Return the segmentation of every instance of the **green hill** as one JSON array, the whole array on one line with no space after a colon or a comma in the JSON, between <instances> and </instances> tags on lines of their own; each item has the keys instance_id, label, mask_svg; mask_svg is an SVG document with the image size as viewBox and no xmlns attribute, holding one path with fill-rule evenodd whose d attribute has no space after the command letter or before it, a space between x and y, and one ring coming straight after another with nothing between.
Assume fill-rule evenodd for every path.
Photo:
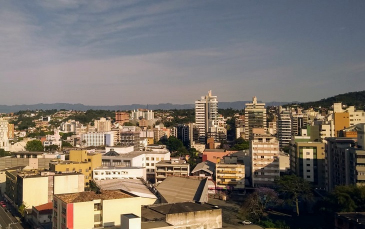
<instances>
[{"instance_id":1,"label":"green hill","mask_svg":"<svg viewBox=\"0 0 365 229\"><path fill-rule=\"evenodd\" d=\"M351 92L343 94L340 94L335 96L312 102L301 103L297 104L305 109L306 109L311 107L316 108L316 107L329 108L335 103L342 102L343 105L351 106L355 106L357 110L364 110L365 108L365 91L360 91L358 92Z\"/></svg>"}]
</instances>

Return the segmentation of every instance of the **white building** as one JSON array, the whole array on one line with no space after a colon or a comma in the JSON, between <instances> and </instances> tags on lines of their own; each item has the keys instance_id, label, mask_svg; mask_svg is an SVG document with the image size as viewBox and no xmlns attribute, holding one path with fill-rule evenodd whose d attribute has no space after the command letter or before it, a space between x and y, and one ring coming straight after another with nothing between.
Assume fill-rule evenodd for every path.
<instances>
[{"instance_id":1,"label":"white building","mask_svg":"<svg viewBox=\"0 0 365 229\"><path fill-rule=\"evenodd\" d=\"M123 179L133 179L142 178L146 181L146 168L140 167L132 167L106 166L102 166L104 167L99 167L93 170L93 179L97 181L98 180Z\"/></svg>"},{"instance_id":2,"label":"white building","mask_svg":"<svg viewBox=\"0 0 365 229\"><path fill-rule=\"evenodd\" d=\"M3 119L4 118L0 118L0 149L4 149L5 151L9 151L9 146L8 129L8 121Z\"/></svg>"},{"instance_id":3,"label":"white building","mask_svg":"<svg viewBox=\"0 0 365 229\"><path fill-rule=\"evenodd\" d=\"M106 146L105 148L105 152L114 151L118 153L118 154L122 154L129 153L134 151L134 146Z\"/></svg>"},{"instance_id":4,"label":"white building","mask_svg":"<svg viewBox=\"0 0 365 229\"><path fill-rule=\"evenodd\" d=\"M53 145L57 145L60 149L62 146L62 140L58 129L54 129L54 134L52 135L46 135L46 141L43 142L44 147Z\"/></svg>"},{"instance_id":5,"label":"white building","mask_svg":"<svg viewBox=\"0 0 365 229\"><path fill-rule=\"evenodd\" d=\"M199 130L199 142L201 143L205 143L206 139L207 132L211 124L212 125L217 125L218 117L218 103L217 96L212 96L211 91L208 91L208 95L204 96L202 96L200 100L195 101L195 122L196 126Z\"/></svg>"},{"instance_id":6,"label":"white building","mask_svg":"<svg viewBox=\"0 0 365 229\"><path fill-rule=\"evenodd\" d=\"M131 119L137 121L141 119L152 120L154 120L154 112L151 110L143 109L139 109L137 110L133 110L131 113Z\"/></svg>"},{"instance_id":7,"label":"white building","mask_svg":"<svg viewBox=\"0 0 365 229\"><path fill-rule=\"evenodd\" d=\"M114 144L114 140L113 133L111 132L100 132L102 133L96 132L88 132L90 133L82 134L81 135L81 141L83 145L83 146L87 147L92 146L113 146Z\"/></svg>"}]
</instances>

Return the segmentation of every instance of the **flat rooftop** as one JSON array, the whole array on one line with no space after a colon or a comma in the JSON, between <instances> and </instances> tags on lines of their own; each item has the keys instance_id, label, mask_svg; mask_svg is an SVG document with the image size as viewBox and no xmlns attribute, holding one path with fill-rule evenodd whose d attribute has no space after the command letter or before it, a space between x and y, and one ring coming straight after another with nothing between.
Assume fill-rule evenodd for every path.
<instances>
[{"instance_id":1,"label":"flat rooftop","mask_svg":"<svg viewBox=\"0 0 365 229\"><path fill-rule=\"evenodd\" d=\"M60 199L66 203L71 203L86 202L96 200L107 200L118 199L127 198L131 198L134 196L125 193L119 190L118 191L110 190L102 190L100 194L97 193L92 191L88 191L76 193L66 194L61 194L55 195L56 197Z\"/></svg>"},{"instance_id":2,"label":"flat rooftop","mask_svg":"<svg viewBox=\"0 0 365 229\"><path fill-rule=\"evenodd\" d=\"M159 161L158 163L155 164L158 165L156 164L161 165L165 165L163 164L170 165L188 165L186 166L190 165L188 163L187 164L185 160L161 160L163 161Z\"/></svg>"},{"instance_id":3,"label":"flat rooftop","mask_svg":"<svg viewBox=\"0 0 365 229\"><path fill-rule=\"evenodd\" d=\"M124 170L129 169L127 170L138 169L143 169L143 167L133 167L117 166L101 166L103 167L98 167L94 169L94 171L109 170Z\"/></svg>"},{"instance_id":4,"label":"flat rooftop","mask_svg":"<svg viewBox=\"0 0 365 229\"><path fill-rule=\"evenodd\" d=\"M102 158L132 158L145 154L147 155L152 154L159 154L164 155L170 152L166 151L134 151L132 152L127 153L116 155L118 156L104 156L103 154Z\"/></svg>"}]
</instances>

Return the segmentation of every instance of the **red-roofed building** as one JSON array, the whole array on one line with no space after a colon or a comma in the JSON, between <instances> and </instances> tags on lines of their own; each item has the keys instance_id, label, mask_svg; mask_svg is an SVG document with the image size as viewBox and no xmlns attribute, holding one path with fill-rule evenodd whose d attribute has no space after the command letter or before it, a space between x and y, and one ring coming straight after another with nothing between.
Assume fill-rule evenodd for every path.
<instances>
[{"instance_id":1,"label":"red-roofed building","mask_svg":"<svg viewBox=\"0 0 365 229\"><path fill-rule=\"evenodd\" d=\"M228 151L224 149L206 149L205 151L204 149L202 160L203 162L208 160L214 163L219 163L219 162L223 157L231 154L236 152L238 151Z\"/></svg>"},{"instance_id":2,"label":"red-roofed building","mask_svg":"<svg viewBox=\"0 0 365 229\"><path fill-rule=\"evenodd\" d=\"M38 227L42 225L51 223L53 208L53 203L51 202L45 204L37 206L33 206L32 209L31 218L34 225Z\"/></svg>"}]
</instances>

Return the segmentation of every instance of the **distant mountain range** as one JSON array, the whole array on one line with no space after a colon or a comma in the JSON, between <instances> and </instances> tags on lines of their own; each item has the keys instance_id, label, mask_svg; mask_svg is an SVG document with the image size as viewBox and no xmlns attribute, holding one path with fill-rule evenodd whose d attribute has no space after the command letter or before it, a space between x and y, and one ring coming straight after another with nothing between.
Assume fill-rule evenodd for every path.
<instances>
[{"instance_id":1,"label":"distant mountain range","mask_svg":"<svg viewBox=\"0 0 365 229\"><path fill-rule=\"evenodd\" d=\"M49 110L54 109L61 110L59 109L84 111L89 110L132 110L142 108L144 109L147 108L151 110L155 110L162 109L160 110L181 109L194 109L194 104L173 104L169 103L151 104L146 105L146 104L117 105L113 106L92 106L80 104L58 103L51 104L47 104L39 103L41 104L23 105L0 105L0 113L8 113L15 112L23 110ZM246 103L249 103L253 101L238 101L234 102L219 102L219 108L225 109L230 108L240 110L244 108ZM288 104L288 102L269 102L265 104L268 106L276 106Z\"/></svg>"}]
</instances>

